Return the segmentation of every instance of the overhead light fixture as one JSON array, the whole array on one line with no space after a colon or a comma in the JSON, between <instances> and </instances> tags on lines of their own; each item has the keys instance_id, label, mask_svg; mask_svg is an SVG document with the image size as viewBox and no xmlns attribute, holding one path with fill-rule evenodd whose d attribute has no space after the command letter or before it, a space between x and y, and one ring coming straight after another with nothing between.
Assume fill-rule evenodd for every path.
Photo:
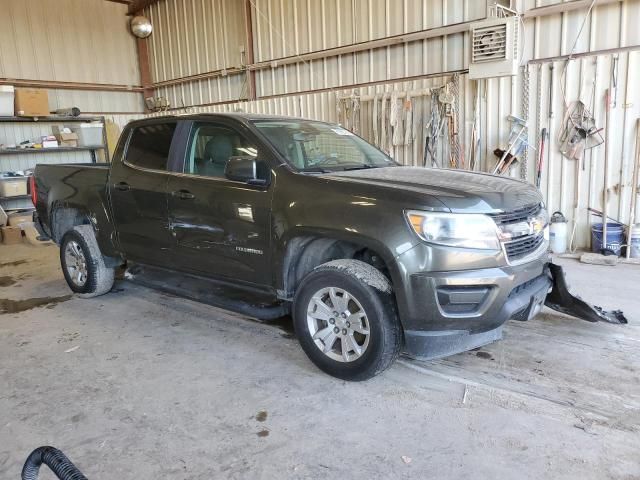
<instances>
[{"instance_id":1,"label":"overhead light fixture","mask_svg":"<svg viewBox=\"0 0 640 480\"><path fill-rule=\"evenodd\" d=\"M131 31L133 35L139 38L145 38L149 36L152 32L152 25L149 19L144 16L139 15L132 18L130 24Z\"/></svg>"}]
</instances>

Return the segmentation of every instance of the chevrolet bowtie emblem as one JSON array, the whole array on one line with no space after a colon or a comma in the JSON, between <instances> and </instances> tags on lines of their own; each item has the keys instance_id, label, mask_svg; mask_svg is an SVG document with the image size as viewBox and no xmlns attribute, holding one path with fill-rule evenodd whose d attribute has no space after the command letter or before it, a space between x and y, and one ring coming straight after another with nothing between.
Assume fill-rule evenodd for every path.
<instances>
[{"instance_id":1,"label":"chevrolet bowtie emblem","mask_svg":"<svg viewBox=\"0 0 640 480\"><path fill-rule=\"evenodd\" d=\"M531 218L528 220L529 230L529 234L533 235L534 234L539 234L543 229L544 228L543 223L540 218Z\"/></svg>"}]
</instances>

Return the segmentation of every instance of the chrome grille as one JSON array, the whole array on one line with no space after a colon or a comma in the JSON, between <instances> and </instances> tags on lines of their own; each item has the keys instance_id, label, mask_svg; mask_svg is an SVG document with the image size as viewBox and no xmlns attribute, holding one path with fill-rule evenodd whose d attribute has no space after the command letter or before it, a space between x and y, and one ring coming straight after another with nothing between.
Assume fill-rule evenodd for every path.
<instances>
[{"instance_id":1,"label":"chrome grille","mask_svg":"<svg viewBox=\"0 0 640 480\"><path fill-rule=\"evenodd\" d=\"M533 218L539 215L542 208L542 204L534 204L509 211L490 215L503 232L510 232L510 235L519 235L518 230L523 222L526 232L526 224ZM509 240L504 240L503 244L506 256L510 262L521 260L541 247L545 240L543 232L531 234L522 234L518 236L514 236Z\"/></svg>"},{"instance_id":2,"label":"chrome grille","mask_svg":"<svg viewBox=\"0 0 640 480\"><path fill-rule=\"evenodd\" d=\"M544 236L542 233L538 235L528 235L509 242L504 243L506 253L509 261L513 261L521 259L537 249L544 243Z\"/></svg>"},{"instance_id":3,"label":"chrome grille","mask_svg":"<svg viewBox=\"0 0 640 480\"><path fill-rule=\"evenodd\" d=\"M490 215L498 225L514 223L526 221L530 218L535 216L539 213L542 208L540 204L536 204L527 206L508 212L504 212Z\"/></svg>"}]
</instances>

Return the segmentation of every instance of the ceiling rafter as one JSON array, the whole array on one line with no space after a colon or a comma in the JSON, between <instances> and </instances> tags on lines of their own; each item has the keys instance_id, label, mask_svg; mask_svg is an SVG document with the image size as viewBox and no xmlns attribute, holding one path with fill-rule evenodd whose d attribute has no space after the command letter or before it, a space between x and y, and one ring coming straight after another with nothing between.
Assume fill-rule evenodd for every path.
<instances>
[{"instance_id":1,"label":"ceiling rafter","mask_svg":"<svg viewBox=\"0 0 640 480\"><path fill-rule=\"evenodd\" d=\"M129 3L129 6L127 14L132 15L136 14L151 5L158 2L160 0L134 0Z\"/></svg>"}]
</instances>

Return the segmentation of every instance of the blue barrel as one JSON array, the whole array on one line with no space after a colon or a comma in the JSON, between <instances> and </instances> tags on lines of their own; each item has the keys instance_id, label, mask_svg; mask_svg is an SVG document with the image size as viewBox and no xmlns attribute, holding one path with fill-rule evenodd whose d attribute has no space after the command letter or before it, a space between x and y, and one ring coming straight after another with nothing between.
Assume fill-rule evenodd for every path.
<instances>
[{"instance_id":1,"label":"blue barrel","mask_svg":"<svg viewBox=\"0 0 640 480\"><path fill-rule=\"evenodd\" d=\"M592 231L592 252L599 253L604 248L613 251L618 257L621 253L621 248L624 243L624 228L622 225L615 223L607 223L607 232L606 247L603 247L603 223L596 223L592 225L591 233Z\"/></svg>"}]
</instances>

